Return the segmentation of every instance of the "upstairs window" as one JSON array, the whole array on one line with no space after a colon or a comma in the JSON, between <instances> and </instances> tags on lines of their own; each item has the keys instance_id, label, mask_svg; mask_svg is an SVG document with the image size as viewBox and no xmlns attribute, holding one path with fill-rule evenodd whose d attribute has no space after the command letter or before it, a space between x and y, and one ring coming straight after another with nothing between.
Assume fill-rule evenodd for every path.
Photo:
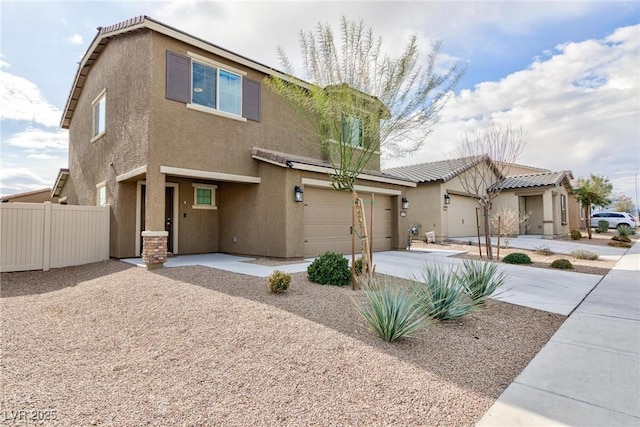
<instances>
[{"instance_id":1,"label":"upstairs window","mask_svg":"<svg viewBox=\"0 0 640 427\"><path fill-rule=\"evenodd\" d=\"M92 139L96 139L102 135L106 132L106 92L102 91L100 95L93 101L93 120L92 135Z\"/></svg>"},{"instance_id":2,"label":"upstairs window","mask_svg":"<svg viewBox=\"0 0 640 427\"><path fill-rule=\"evenodd\" d=\"M261 122L261 82L247 78L247 73L230 65L219 63L210 58L188 51L186 56L174 52L166 51L166 98L175 101L185 104L189 108L209 113L222 115L226 117L243 121L249 120Z\"/></svg>"},{"instance_id":3,"label":"upstairs window","mask_svg":"<svg viewBox=\"0 0 640 427\"><path fill-rule=\"evenodd\" d=\"M359 118L343 116L342 121L342 142L355 147L363 147L363 137L362 124Z\"/></svg>"},{"instance_id":4,"label":"upstairs window","mask_svg":"<svg viewBox=\"0 0 640 427\"><path fill-rule=\"evenodd\" d=\"M226 70L201 63L192 60L192 92L191 103L206 107L234 115L241 116L242 112L242 76Z\"/></svg>"}]
</instances>

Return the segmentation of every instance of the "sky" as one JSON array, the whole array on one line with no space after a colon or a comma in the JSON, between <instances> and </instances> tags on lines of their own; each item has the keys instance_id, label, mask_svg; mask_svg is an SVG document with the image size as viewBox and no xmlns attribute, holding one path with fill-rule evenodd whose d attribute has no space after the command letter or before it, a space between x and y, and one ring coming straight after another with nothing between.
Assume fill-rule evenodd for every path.
<instances>
[{"instance_id":1,"label":"sky","mask_svg":"<svg viewBox=\"0 0 640 427\"><path fill-rule=\"evenodd\" d=\"M383 167L430 162L453 156L462 137L492 122L524 129L527 144L517 163L558 171L571 170L576 178L596 174L608 177L614 186L614 194L624 194L636 201L640 166L640 1L472 1L393 1L314 2L310 1L166 1L0 1L0 196L53 186L59 168L68 167L68 135L59 122L79 63L96 34L97 27L110 25L138 15L146 15L188 33L275 68L281 68L276 51L280 45L295 64L299 61L298 32L326 22L336 28L341 16L365 22L384 40L383 47L390 55L402 50L411 35L416 33L424 59L432 43L440 40L443 64L459 61L468 68L421 150L404 158L385 161Z\"/></svg>"}]
</instances>

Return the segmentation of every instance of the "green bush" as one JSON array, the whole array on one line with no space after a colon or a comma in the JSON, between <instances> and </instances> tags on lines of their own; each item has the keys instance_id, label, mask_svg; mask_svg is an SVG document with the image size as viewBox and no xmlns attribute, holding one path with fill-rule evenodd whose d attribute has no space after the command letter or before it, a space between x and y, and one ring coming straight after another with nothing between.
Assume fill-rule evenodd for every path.
<instances>
[{"instance_id":1,"label":"green bush","mask_svg":"<svg viewBox=\"0 0 640 427\"><path fill-rule=\"evenodd\" d=\"M631 243L631 239L628 236L624 235L620 235L616 236L612 236L611 240L621 242L627 243Z\"/></svg>"},{"instance_id":2,"label":"green bush","mask_svg":"<svg viewBox=\"0 0 640 427\"><path fill-rule=\"evenodd\" d=\"M462 268L458 274L458 278L465 292L475 306L483 306L491 295L495 293L497 289L504 285L506 278L503 272L497 273L498 264L494 263L484 262L472 260L464 260Z\"/></svg>"},{"instance_id":3,"label":"green bush","mask_svg":"<svg viewBox=\"0 0 640 427\"><path fill-rule=\"evenodd\" d=\"M503 258L503 262L511 264L531 264L532 262L530 258L527 254L521 253L511 253Z\"/></svg>"},{"instance_id":4,"label":"green bush","mask_svg":"<svg viewBox=\"0 0 640 427\"><path fill-rule=\"evenodd\" d=\"M426 318L420 306L417 296L410 287L389 281L373 280L363 285L366 301L354 301L360 313L373 331L377 333L380 338L388 342L393 342L399 339L411 336L426 324Z\"/></svg>"},{"instance_id":5,"label":"green bush","mask_svg":"<svg viewBox=\"0 0 640 427\"><path fill-rule=\"evenodd\" d=\"M309 280L322 284L328 284L337 286L341 286L349 284L351 280L351 272L346 258L341 254L328 251L314 260L307 270Z\"/></svg>"},{"instance_id":6,"label":"green bush","mask_svg":"<svg viewBox=\"0 0 640 427\"><path fill-rule=\"evenodd\" d=\"M572 240L578 240L582 239L582 235L580 231L580 230L575 229L571 229L570 232L570 236Z\"/></svg>"},{"instance_id":7,"label":"green bush","mask_svg":"<svg viewBox=\"0 0 640 427\"><path fill-rule=\"evenodd\" d=\"M619 237L620 236L628 237L628 236L636 234L635 233L635 229L634 229L629 226L623 225L625 226L619 226L617 229Z\"/></svg>"},{"instance_id":8,"label":"green bush","mask_svg":"<svg viewBox=\"0 0 640 427\"><path fill-rule=\"evenodd\" d=\"M275 293L283 293L289 288L291 281L291 275L283 271L275 270L268 279L269 288L270 292Z\"/></svg>"},{"instance_id":9,"label":"green bush","mask_svg":"<svg viewBox=\"0 0 640 427\"><path fill-rule=\"evenodd\" d=\"M572 264L569 260L565 259L557 259L552 262L550 266L553 268L560 269L572 269L574 268Z\"/></svg>"},{"instance_id":10,"label":"green bush","mask_svg":"<svg viewBox=\"0 0 640 427\"><path fill-rule=\"evenodd\" d=\"M570 254L573 258L579 259L592 260L597 260L600 256L596 253L591 251L579 249L575 249L577 250L573 250Z\"/></svg>"},{"instance_id":11,"label":"green bush","mask_svg":"<svg viewBox=\"0 0 640 427\"><path fill-rule=\"evenodd\" d=\"M599 233L607 232L609 227L609 222L605 220L600 220L599 222L598 220L598 225L596 229L596 232Z\"/></svg>"},{"instance_id":12,"label":"green bush","mask_svg":"<svg viewBox=\"0 0 640 427\"><path fill-rule=\"evenodd\" d=\"M419 299L423 312L430 317L439 320L452 320L457 319L469 313L473 306L470 300L461 284L457 274L451 270L447 272L439 266L429 266L427 265L423 268L421 280L413 280L415 290Z\"/></svg>"},{"instance_id":13,"label":"green bush","mask_svg":"<svg viewBox=\"0 0 640 427\"><path fill-rule=\"evenodd\" d=\"M623 248L631 248L632 246L632 244L627 242L611 240L611 241L608 242L608 245L611 246Z\"/></svg>"}]
</instances>

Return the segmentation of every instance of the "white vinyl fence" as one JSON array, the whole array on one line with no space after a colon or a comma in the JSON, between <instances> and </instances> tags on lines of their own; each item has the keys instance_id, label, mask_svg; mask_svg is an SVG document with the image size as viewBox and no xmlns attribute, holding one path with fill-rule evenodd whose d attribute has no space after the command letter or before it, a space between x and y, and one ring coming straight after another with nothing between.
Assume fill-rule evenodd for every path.
<instances>
[{"instance_id":1,"label":"white vinyl fence","mask_svg":"<svg viewBox=\"0 0 640 427\"><path fill-rule=\"evenodd\" d=\"M46 270L101 261L109 259L109 206L101 207L63 205L46 203L0 203L0 272L32 270Z\"/></svg>"}]
</instances>

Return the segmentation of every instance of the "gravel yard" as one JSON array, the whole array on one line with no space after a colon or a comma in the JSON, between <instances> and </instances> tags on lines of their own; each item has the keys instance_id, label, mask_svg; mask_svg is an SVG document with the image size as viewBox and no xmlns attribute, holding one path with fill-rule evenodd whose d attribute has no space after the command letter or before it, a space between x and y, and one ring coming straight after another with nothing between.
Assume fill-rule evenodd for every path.
<instances>
[{"instance_id":1,"label":"gravel yard","mask_svg":"<svg viewBox=\"0 0 640 427\"><path fill-rule=\"evenodd\" d=\"M52 425L432 425L471 426L479 419L564 321L564 317L491 300L486 308L458 322L434 324L420 332L415 338L394 344L384 343L368 330L353 306L352 298L362 296L361 291L309 283L304 273L295 274L288 294L268 294L266 280L202 267L166 268L152 272L113 260L106 262L42 272L2 273L1 304L2 355L0 360L2 391L2 421L10 425L15 414L54 414Z\"/></svg>"}]
</instances>

